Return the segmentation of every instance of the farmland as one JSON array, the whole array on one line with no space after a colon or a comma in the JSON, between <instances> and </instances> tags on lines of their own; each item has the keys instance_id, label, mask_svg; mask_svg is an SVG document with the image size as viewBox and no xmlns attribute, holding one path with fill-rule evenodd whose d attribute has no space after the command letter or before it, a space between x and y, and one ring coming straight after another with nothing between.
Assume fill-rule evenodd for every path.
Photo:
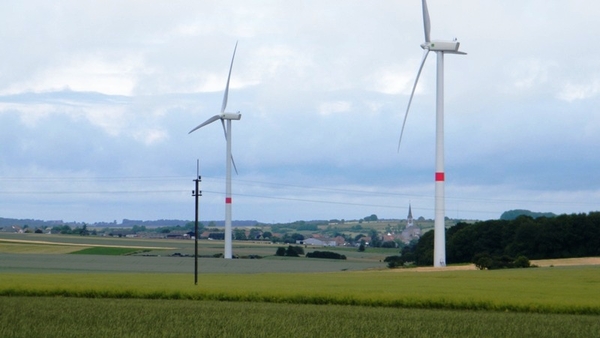
<instances>
[{"instance_id":1,"label":"farmland","mask_svg":"<svg viewBox=\"0 0 600 338\"><path fill-rule=\"evenodd\" d=\"M227 260L208 257L222 249L222 241L202 241L201 253L207 255L199 260L199 285L193 283L193 258L183 256L193 252L193 241L90 238L71 236L48 236L28 234L20 237L2 236L0 243L0 336L123 336L251 336L276 337L285 332L299 337L352 336L522 336L599 336L600 329L600 265L577 266L559 266L560 261L542 264L543 268L487 271L449 269L433 272L422 269L388 270L379 260L388 253L382 249L361 253L353 249L336 249L348 256L346 261L283 257L273 257L276 246L256 243L234 243L234 253L261 254L265 258ZM102 255L104 249L88 254L76 254L82 250L107 247L132 248L126 255ZM78 250L49 252L49 247L76 247ZM70 329L67 333L58 331L58 327ZM36 322L24 323L34 317Z\"/></svg>"},{"instance_id":2,"label":"farmland","mask_svg":"<svg viewBox=\"0 0 600 338\"><path fill-rule=\"evenodd\" d=\"M477 311L432 310L323 305L299 305L246 302L229 302L174 300L58 298L33 298L12 297L0 299L0 337L222 337L399 337L589 337L597 337L600 331L598 316L551 315Z\"/></svg>"}]
</instances>

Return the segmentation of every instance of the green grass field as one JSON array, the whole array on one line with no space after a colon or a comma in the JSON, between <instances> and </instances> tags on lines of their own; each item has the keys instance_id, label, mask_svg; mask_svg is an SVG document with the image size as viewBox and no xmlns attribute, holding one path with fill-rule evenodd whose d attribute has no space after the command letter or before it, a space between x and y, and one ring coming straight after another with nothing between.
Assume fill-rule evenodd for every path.
<instances>
[{"instance_id":1,"label":"green grass field","mask_svg":"<svg viewBox=\"0 0 600 338\"><path fill-rule=\"evenodd\" d=\"M485 271L412 272L382 271L315 273L200 274L197 286L193 284L193 274L66 273L26 274L5 273L0 283L0 296L65 296L69 297L212 300L304 304L360 305L364 306L498 311L600 315L600 267L572 267L568 268L551 268Z\"/></svg>"},{"instance_id":2,"label":"green grass field","mask_svg":"<svg viewBox=\"0 0 600 338\"><path fill-rule=\"evenodd\" d=\"M300 338L329 337L567 337L598 337L600 333L600 323L598 316L472 311L409 309L351 306L278 304L255 302L229 302L173 300L64 298L59 297L0 297L0 336L5 337L214 337L296 337Z\"/></svg>"},{"instance_id":3,"label":"green grass field","mask_svg":"<svg viewBox=\"0 0 600 338\"><path fill-rule=\"evenodd\" d=\"M0 289L0 337L97 337L116 336L145 337L162 336L185 337L276 337L292 335L298 337L360 337L435 336L480 337L485 336L528 337L600 336L600 265L485 271L448 271L420 272L416 269L388 270L378 259L382 253L352 253L347 261L278 257L228 260L212 258L200 259L198 286L193 283L193 257L113 256L117 248L125 253L152 246L153 253L187 252L192 241L170 241L91 238L60 236L50 238L53 244L22 242L0 243ZM67 255L60 251L39 253L39 247L64 247L93 251L87 255ZM237 243L239 251L275 251L276 246ZM222 250L222 243L205 241L203 251ZM20 237L42 242L48 237Z\"/></svg>"}]
</instances>

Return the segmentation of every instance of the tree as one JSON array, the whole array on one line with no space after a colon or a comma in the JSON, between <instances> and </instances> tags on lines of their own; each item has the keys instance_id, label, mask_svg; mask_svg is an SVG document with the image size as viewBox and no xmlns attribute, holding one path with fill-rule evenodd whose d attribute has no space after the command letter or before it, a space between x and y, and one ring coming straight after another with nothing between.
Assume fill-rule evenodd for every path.
<instances>
[{"instance_id":1,"label":"tree","mask_svg":"<svg viewBox=\"0 0 600 338\"><path fill-rule=\"evenodd\" d=\"M250 229L248 240L249 239L258 239L260 238L262 233L261 229L257 228L254 228Z\"/></svg>"},{"instance_id":2,"label":"tree","mask_svg":"<svg viewBox=\"0 0 600 338\"><path fill-rule=\"evenodd\" d=\"M399 256L395 255L397 256L389 256L384 259L384 262L389 263L387 264L388 268L396 268L404 265L405 263L405 261L403 257Z\"/></svg>"},{"instance_id":3,"label":"tree","mask_svg":"<svg viewBox=\"0 0 600 338\"><path fill-rule=\"evenodd\" d=\"M397 247L397 243L393 241L386 241L381 244L381 247L386 248L395 248Z\"/></svg>"},{"instance_id":4,"label":"tree","mask_svg":"<svg viewBox=\"0 0 600 338\"><path fill-rule=\"evenodd\" d=\"M371 240L369 244L372 247L381 247L382 243L382 239L380 237L378 232L374 229L372 229L371 231L370 229L369 235L371 238Z\"/></svg>"},{"instance_id":5,"label":"tree","mask_svg":"<svg viewBox=\"0 0 600 338\"><path fill-rule=\"evenodd\" d=\"M364 240L363 242L362 240L358 248L359 253L360 252L364 252L365 250Z\"/></svg>"},{"instance_id":6,"label":"tree","mask_svg":"<svg viewBox=\"0 0 600 338\"><path fill-rule=\"evenodd\" d=\"M221 232L210 232L208 236L209 239L218 240L224 240L225 238L225 233Z\"/></svg>"},{"instance_id":7,"label":"tree","mask_svg":"<svg viewBox=\"0 0 600 338\"><path fill-rule=\"evenodd\" d=\"M562 215L554 217L539 217L535 218L525 215L518 216L513 220L490 220L471 224L461 223L447 230L447 262L452 263L459 263L472 262L476 254L487 253L493 258L505 256L512 257L524 256L533 259L569 258L574 257L596 256L600 255L600 219L597 213Z\"/></svg>"},{"instance_id":8,"label":"tree","mask_svg":"<svg viewBox=\"0 0 600 338\"><path fill-rule=\"evenodd\" d=\"M514 267L517 268L526 268L531 267L531 264L528 258L524 256L520 256L516 258L514 262Z\"/></svg>"},{"instance_id":9,"label":"tree","mask_svg":"<svg viewBox=\"0 0 600 338\"><path fill-rule=\"evenodd\" d=\"M474 258L473 262L475 265L479 270L483 270L490 269L493 265L493 261L489 254L485 253L483 254L477 254Z\"/></svg>"},{"instance_id":10,"label":"tree","mask_svg":"<svg viewBox=\"0 0 600 338\"><path fill-rule=\"evenodd\" d=\"M140 232L144 232L147 231L146 227L144 226L134 225L132 228L132 232L136 233Z\"/></svg>"},{"instance_id":11,"label":"tree","mask_svg":"<svg viewBox=\"0 0 600 338\"><path fill-rule=\"evenodd\" d=\"M432 266L434 258L433 259L434 237L434 231L428 231L421 236L416 246L415 251L416 262L418 266Z\"/></svg>"},{"instance_id":12,"label":"tree","mask_svg":"<svg viewBox=\"0 0 600 338\"><path fill-rule=\"evenodd\" d=\"M246 240L247 238L245 230L236 228L234 231L234 239L237 240Z\"/></svg>"},{"instance_id":13,"label":"tree","mask_svg":"<svg viewBox=\"0 0 600 338\"><path fill-rule=\"evenodd\" d=\"M519 209L515 209L517 210L512 210L506 211L501 215L500 219L503 220L514 220L519 217L524 215L535 219L538 218L542 217L551 218L556 217L556 214L549 212L533 212L529 210Z\"/></svg>"},{"instance_id":14,"label":"tree","mask_svg":"<svg viewBox=\"0 0 600 338\"><path fill-rule=\"evenodd\" d=\"M60 234L71 234L72 232L72 230L70 226L66 225L62 226L58 226L57 229L59 229Z\"/></svg>"},{"instance_id":15,"label":"tree","mask_svg":"<svg viewBox=\"0 0 600 338\"><path fill-rule=\"evenodd\" d=\"M364 228L359 224L353 226L352 225L351 230L358 231L362 230Z\"/></svg>"},{"instance_id":16,"label":"tree","mask_svg":"<svg viewBox=\"0 0 600 338\"><path fill-rule=\"evenodd\" d=\"M295 241L293 242L300 241L301 241L305 239L305 237L301 234L297 233L293 233L291 236L291 238Z\"/></svg>"},{"instance_id":17,"label":"tree","mask_svg":"<svg viewBox=\"0 0 600 338\"><path fill-rule=\"evenodd\" d=\"M191 230L195 230L195 222L189 222L185 224L184 228L187 229ZM198 222L198 230L199 232L203 231L204 226L202 222Z\"/></svg>"},{"instance_id":18,"label":"tree","mask_svg":"<svg viewBox=\"0 0 600 338\"><path fill-rule=\"evenodd\" d=\"M311 253L307 253L306 256L308 258L317 258L334 259L347 260L346 256L338 253L327 251L315 251Z\"/></svg>"},{"instance_id":19,"label":"tree","mask_svg":"<svg viewBox=\"0 0 600 338\"><path fill-rule=\"evenodd\" d=\"M300 255L304 255L304 250L302 247L298 246L293 246L289 245L285 253L286 256L295 257L299 257Z\"/></svg>"},{"instance_id":20,"label":"tree","mask_svg":"<svg viewBox=\"0 0 600 338\"><path fill-rule=\"evenodd\" d=\"M300 241L304 240L304 236L302 234L296 233L291 234L293 235L285 234L282 239L284 243L297 243L297 241Z\"/></svg>"},{"instance_id":21,"label":"tree","mask_svg":"<svg viewBox=\"0 0 600 338\"><path fill-rule=\"evenodd\" d=\"M491 256L486 253L476 254L473 261L477 268L481 270L485 270L513 268L527 268L532 267L528 258L524 256L520 256L515 259L505 255L503 256Z\"/></svg>"},{"instance_id":22,"label":"tree","mask_svg":"<svg viewBox=\"0 0 600 338\"><path fill-rule=\"evenodd\" d=\"M373 221L377 221L378 219L377 215L373 214L372 215L365 217L364 216L364 220L368 222Z\"/></svg>"},{"instance_id":23,"label":"tree","mask_svg":"<svg viewBox=\"0 0 600 338\"><path fill-rule=\"evenodd\" d=\"M272 237L272 233L268 231L267 231L263 233L262 236L263 238L268 239Z\"/></svg>"},{"instance_id":24,"label":"tree","mask_svg":"<svg viewBox=\"0 0 600 338\"><path fill-rule=\"evenodd\" d=\"M278 248L275 254L277 256L285 256L286 252L286 251L285 247L278 247Z\"/></svg>"}]
</instances>

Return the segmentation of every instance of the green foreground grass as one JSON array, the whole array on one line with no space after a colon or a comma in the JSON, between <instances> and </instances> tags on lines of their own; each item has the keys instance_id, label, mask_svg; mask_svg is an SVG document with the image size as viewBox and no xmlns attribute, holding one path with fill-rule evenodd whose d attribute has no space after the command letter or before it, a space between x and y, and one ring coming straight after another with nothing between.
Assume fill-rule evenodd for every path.
<instances>
[{"instance_id":1,"label":"green foreground grass","mask_svg":"<svg viewBox=\"0 0 600 338\"><path fill-rule=\"evenodd\" d=\"M5 337L300 337L515 337L596 337L600 335L600 322L597 316L580 315L532 314L497 312L486 312L410 309L324 305L298 305L265 303L170 300L118 299L0 297L0 336Z\"/></svg>"},{"instance_id":2,"label":"green foreground grass","mask_svg":"<svg viewBox=\"0 0 600 338\"><path fill-rule=\"evenodd\" d=\"M63 273L27 274L5 273L0 281L0 296L55 296L89 298L177 299L214 301L230 301L324 305L350 305L380 307L469 310L505 311L531 313L578 314L600 315L600 266L549 268L484 271L405 272L396 270L322 273L207 274L200 274L197 286L193 284L193 274Z\"/></svg>"}]
</instances>

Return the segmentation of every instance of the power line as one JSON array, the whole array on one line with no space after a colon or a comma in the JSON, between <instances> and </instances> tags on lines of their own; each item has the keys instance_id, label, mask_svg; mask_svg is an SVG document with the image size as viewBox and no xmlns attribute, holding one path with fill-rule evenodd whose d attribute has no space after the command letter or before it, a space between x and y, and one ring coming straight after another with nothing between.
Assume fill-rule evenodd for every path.
<instances>
[{"instance_id":1,"label":"power line","mask_svg":"<svg viewBox=\"0 0 600 338\"><path fill-rule=\"evenodd\" d=\"M176 181L187 182L190 177L184 176L112 176L90 177L73 176L53 177L38 177L22 176L0 177L0 182L60 182L64 181L73 182L107 182L111 181L120 182ZM387 197L392 196L410 198L422 198L430 200L432 196L423 194L403 193L354 189L346 189L327 187L320 187L250 180L234 179L237 185L280 189L288 188L316 192L332 192L358 196L375 196ZM98 195L121 194L186 194L188 190L180 189L144 189L142 190L93 190L71 191L57 190L45 191L41 190L31 191L0 191L0 195L26 195L30 194L43 195ZM406 208L398 206L320 200L301 198L269 196L234 193L233 195L260 198L304 202L375 207L402 209ZM463 197L446 196L449 201L475 201L481 203L515 203L519 204L532 203L532 199L506 199ZM595 203L536 200L535 203L551 205L595 205ZM497 213L497 211L488 211L460 209L464 212ZM223 180L225 178L205 176L204 179ZM204 191L219 194L225 194L219 191ZM421 210L433 210L426 208L421 208Z\"/></svg>"},{"instance_id":2,"label":"power line","mask_svg":"<svg viewBox=\"0 0 600 338\"><path fill-rule=\"evenodd\" d=\"M93 191L0 191L0 195L26 195L30 194L41 195L55 195L53 194L62 195L93 195L100 194L98 195L107 194L133 194L156 193L186 193L188 190L122 190L100 191L95 190Z\"/></svg>"},{"instance_id":3,"label":"power line","mask_svg":"<svg viewBox=\"0 0 600 338\"><path fill-rule=\"evenodd\" d=\"M0 181L13 182L28 181L32 182L67 181L71 182L76 181L147 181L170 180L178 180L189 179L189 177L179 176L124 176L90 177L70 176L56 177L41 177L19 176L14 176L12 177L0 177Z\"/></svg>"}]
</instances>

